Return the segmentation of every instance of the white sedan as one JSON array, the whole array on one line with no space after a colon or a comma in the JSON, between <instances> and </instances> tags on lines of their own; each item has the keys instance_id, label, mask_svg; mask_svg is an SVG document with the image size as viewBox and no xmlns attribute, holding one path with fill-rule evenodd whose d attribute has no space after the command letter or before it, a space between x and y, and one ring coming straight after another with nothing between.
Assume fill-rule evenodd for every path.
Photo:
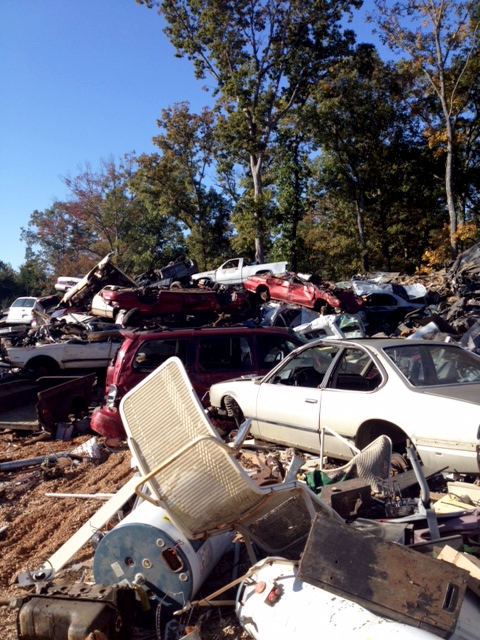
<instances>
[{"instance_id":1,"label":"white sedan","mask_svg":"<svg viewBox=\"0 0 480 640\"><path fill-rule=\"evenodd\" d=\"M361 450L382 433L391 437L396 455L404 453L407 439L412 442L425 466L468 474L480 474L480 357L454 344L440 342L386 338L354 340L330 339L316 340L296 349L263 378L243 378L215 384L210 389L210 412L213 418L235 418L238 424L245 416L253 419L251 433L255 438L319 454L321 433L324 433L324 455L345 460L352 458L352 452L345 442L330 433L328 427Z\"/></svg>"}]
</instances>

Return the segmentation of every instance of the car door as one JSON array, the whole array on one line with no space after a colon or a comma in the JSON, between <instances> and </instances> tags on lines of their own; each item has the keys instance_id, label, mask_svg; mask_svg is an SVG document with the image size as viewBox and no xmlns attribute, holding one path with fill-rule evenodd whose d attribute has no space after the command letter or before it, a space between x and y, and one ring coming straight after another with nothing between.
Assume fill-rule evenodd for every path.
<instances>
[{"instance_id":1,"label":"car door","mask_svg":"<svg viewBox=\"0 0 480 640\"><path fill-rule=\"evenodd\" d=\"M353 443L358 428L361 423L370 418L374 418L378 413L380 403L384 402L381 397L384 378L381 367L367 351L357 345L342 349L328 375L324 380L321 391L320 427L328 427ZM351 450L340 440L325 431L324 455L346 459L351 458ZM392 406L392 415L395 410Z\"/></svg>"},{"instance_id":2,"label":"car door","mask_svg":"<svg viewBox=\"0 0 480 640\"><path fill-rule=\"evenodd\" d=\"M293 277L289 285L288 302L295 304L313 306L312 301L313 295L311 290L313 287L307 283L303 283Z\"/></svg>"},{"instance_id":3,"label":"car door","mask_svg":"<svg viewBox=\"0 0 480 640\"><path fill-rule=\"evenodd\" d=\"M63 353L61 359L66 369L85 368L106 367L118 348L120 343L109 341L104 342L68 343L59 346L63 347Z\"/></svg>"},{"instance_id":4,"label":"car door","mask_svg":"<svg viewBox=\"0 0 480 640\"><path fill-rule=\"evenodd\" d=\"M290 284L289 280L285 278L278 278L270 276L265 279L265 283L268 288L269 294L271 299L280 301L289 302L289 298Z\"/></svg>"},{"instance_id":5,"label":"car door","mask_svg":"<svg viewBox=\"0 0 480 640\"><path fill-rule=\"evenodd\" d=\"M219 276L218 281L224 284L234 284L241 281L240 260L238 259L232 259L225 263L224 263L219 271Z\"/></svg>"},{"instance_id":6,"label":"car door","mask_svg":"<svg viewBox=\"0 0 480 640\"><path fill-rule=\"evenodd\" d=\"M340 347L333 344L314 346L303 350L292 358L288 358L283 366L276 369L261 383L257 396L256 419L252 425L252 434L268 441L287 445L318 454L320 449L319 431L322 393L320 386L326 374L329 370Z\"/></svg>"}]
</instances>

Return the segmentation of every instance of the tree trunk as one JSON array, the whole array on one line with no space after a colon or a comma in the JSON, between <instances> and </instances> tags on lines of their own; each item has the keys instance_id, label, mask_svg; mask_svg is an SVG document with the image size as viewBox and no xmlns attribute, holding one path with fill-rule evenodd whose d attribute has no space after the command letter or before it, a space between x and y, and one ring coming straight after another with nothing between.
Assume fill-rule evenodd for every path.
<instances>
[{"instance_id":1,"label":"tree trunk","mask_svg":"<svg viewBox=\"0 0 480 640\"><path fill-rule=\"evenodd\" d=\"M361 248L361 253L362 267L365 273L368 273L369 269L369 264L368 253L366 245L365 235L364 220L364 198L363 193L360 193L359 197L356 198L357 222L357 226L359 235L359 239Z\"/></svg>"},{"instance_id":2,"label":"tree trunk","mask_svg":"<svg viewBox=\"0 0 480 640\"><path fill-rule=\"evenodd\" d=\"M262 159L261 153L259 156L250 155L250 166L251 170L254 190L254 195L255 209L254 213L255 225L255 261L262 264L265 260L264 252L263 207L262 199L263 187L262 177L261 173L262 169Z\"/></svg>"},{"instance_id":3,"label":"tree trunk","mask_svg":"<svg viewBox=\"0 0 480 640\"><path fill-rule=\"evenodd\" d=\"M457 227L457 216L453 194L453 128L449 117L446 117L447 145L447 153L445 173L445 186L450 225L450 247L452 260L456 258L458 250L458 242L456 237Z\"/></svg>"}]
</instances>

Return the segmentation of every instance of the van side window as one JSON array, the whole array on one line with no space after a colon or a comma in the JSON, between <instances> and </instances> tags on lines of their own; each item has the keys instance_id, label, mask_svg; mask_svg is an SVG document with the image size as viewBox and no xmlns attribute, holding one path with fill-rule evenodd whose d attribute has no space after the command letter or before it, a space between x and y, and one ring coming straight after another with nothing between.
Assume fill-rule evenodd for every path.
<instances>
[{"instance_id":1,"label":"van side window","mask_svg":"<svg viewBox=\"0 0 480 640\"><path fill-rule=\"evenodd\" d=\"M251 369L252 365L252 356L249 343L246 338L238 336L203 336L199 338L199 345L198 360L201 367L205 370Z\"/></svg>"},{"instance_id":2,"label":"van side window","mask_svg":"<svg viewBox=\"0 0 480 640\"><path fill-rule=\"evenodd\" d=\"M157 339L143 342L134 357L134 369L143 372L151 372L170 357L175 356L179 357L182 362L186 365L186 340L183 339L179 340Z\"/></svg>"},{"instance_id":3,"label":"van side window","mask_svg":"<svg viewBox=\"0 0 480 640\"><path fill-rule=\"evenodd\" d=\"M257 334L256 338L258 349L258 366L263 369L272 369L281 360L298 346L282 336L268 335Z\"/></svg>"}]
</instances>

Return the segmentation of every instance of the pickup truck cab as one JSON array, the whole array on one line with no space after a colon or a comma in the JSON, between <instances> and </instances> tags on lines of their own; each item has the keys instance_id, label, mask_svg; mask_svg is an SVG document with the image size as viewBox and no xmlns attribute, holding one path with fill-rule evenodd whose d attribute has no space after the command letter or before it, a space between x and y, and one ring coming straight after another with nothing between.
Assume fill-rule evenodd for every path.
<instances>
[{"instance_id":1,"label":"pickup truck cab","mask_svg":"<svg viewBox=\"0 0 480 640\"><path fill-rule=\"evenodd\" d=\"M58 304L60 300L56 295L41 297L21 297L16 299L11 305L7 312L5 319L5 324L16 324L31 325L35 318L35 313L45 314L50 313Z\"/></svg>"},{"instance_id":2,"label":"pickup truck cab","mask_svg":"<svg viewBox=\"0 0 480 640\"><path fill-rule=\"evenodd\" d=\"M197 282L200 280L206 280L211 282L230 285L237 284L241 284L250 276L261 274L267 275L278 274L286 272L288 268L288 263L284 261L272 263L254 264L250 265L242 258L235 258L229 260L221 265L218 269L199 273L192 275L192 281Z\"/></svg>"}]
</instances>

